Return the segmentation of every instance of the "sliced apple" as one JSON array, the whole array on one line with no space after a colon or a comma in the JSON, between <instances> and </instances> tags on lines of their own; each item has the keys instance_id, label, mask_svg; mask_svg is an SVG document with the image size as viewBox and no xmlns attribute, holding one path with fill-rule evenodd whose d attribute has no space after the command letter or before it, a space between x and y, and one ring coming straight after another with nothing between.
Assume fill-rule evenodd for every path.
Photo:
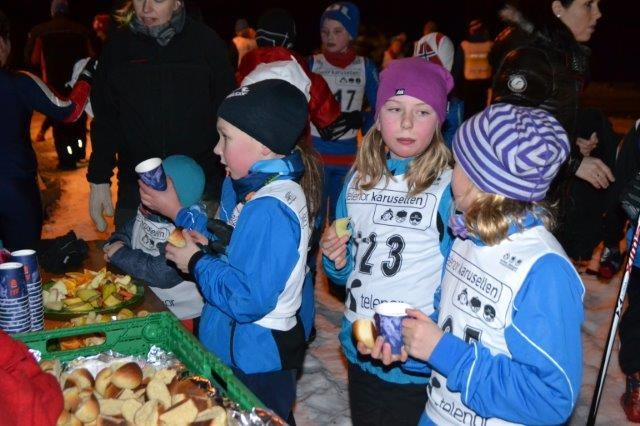
<instances>
[{"instance_id":1,"label":"sliced apple","mask_svg":"<svg viewBox=\"0 0 640 426\"><path fill-rule=\"evenodd\" d=\"M337 236L340 238L346 235L351 235L351 231L347 228L350 222L350 217L343 217L345 218L336 219L334 223L335 228Z\"/></svg>"},{"instance_id":2,"label":"sliced apple","mask_svg":"<svg viewBox=\"0 0 640 426\"><path fill-rule=\"evenodd\" d=\"M76 293L76 296L86 302L90 302L100 297L100 293L98 290L89 288L81 288L83 289L79 289Z\"/></svg>"},{"instance_id":3,"label":"sliced apple","mask_svg":"<svg viewBox=\"0 0 640 426\"><path fill-rule=\"evenodd\" d=\"M75 312L87 312L92 310L95 308L90 304L83 301L71 305L67 305L67 309L70 311Z\"/></svg>"},{"instance_id":4,"label":"sliced apple","mask_svg":"<svg viewBox=\"0 0 640 426\"><path fill-rule=\"evenodd\" d=\"M54 290L54 289L58 291L59 295L60 294L66 295L68 293L67 288L64 283L65 282L60 281L56 281L52 286L50 289L50 291Z\"/></svg>"},{"instance_id":5,"label":"sliced apple","mask_svg":"<svg viewBox=\"0 0 640 426\"><path fill-rule=\"evenodd\" d=\"M121 284L123 286L127 286L131 281L131 276L127 275L123 276L121 276L115 279L115 283L117 284Z\"/></svg>"},{"instance_id":6,"label":"sliced apple","mask_svg":"<svg viewBox=\"0 0 640 426\"><path fill-rule=\"evenodd\" d=\"M84 303L85 301L78 297L70 297L72 298L67 298L63 300L63 303L67 306L68 306L80 303Z\"/></svg>"},{"instance_id":7,"label":"sliced apple","mask_svg":"<svg viewBox=\"0 0 640 426\"><path fill-rule=\"evenodd\" d=\"M88 285L87 287L93 289L97 289L100 285L106 274L106 270L103 268L91 281Z\"/></svg>"},{"instance_id":8,"label":"sliced apple","mask_svg":"<svg viewBox=\"0 0 640 426\"><path fill-rule=\"evenodd\" d=\"M122 303L123 301L119 296L115 294L111 294L110 296L105 299L104 300L103 305L106 307L113 307L118 305Z\"/></svg>"},{"instance_id":9,"label":"sliced apple","mask_svg":"<svg viewBox=\"0 0 640 426\"><path fill-rule=\"evenodd\" d=\"M50 310L59 311L63 309L63 302L59 301L48 301L44 302L44 307Z\"/></svg>"}]
</instances>

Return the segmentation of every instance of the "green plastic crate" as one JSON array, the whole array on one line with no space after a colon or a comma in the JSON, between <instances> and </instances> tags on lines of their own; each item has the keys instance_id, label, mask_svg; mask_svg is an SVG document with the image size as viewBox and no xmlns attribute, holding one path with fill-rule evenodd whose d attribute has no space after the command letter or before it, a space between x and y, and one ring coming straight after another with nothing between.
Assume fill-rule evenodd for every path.
<instances>
[{"instance_id":1,"label":"green plastic crate","mask_svg":"<svg viewBox=\"0 0 640 426\"><path fill-rule=\"evenodd\" d=\"M186 330L175 316L168 312L159 312L143 317L75 327L28 333L16 334L11 336L21 341L31 348L40 351L43 359L57 358L62 361L68 361L81 356L89 356L110 350L127 355L146 356L151 346L155 345L172 352L181 360L192 373L205 377L215 382L218 388L226 392L226 395L245 409L249 410L254 407L265 407L258 398L243 384L234 375L231 369L222 363L219 358L204 348L191 333ZM64 351L49 351L47 342L59 338L85 335L92 333L104 333L106 337L105 344Z\"/></svg>"}]
</instances>

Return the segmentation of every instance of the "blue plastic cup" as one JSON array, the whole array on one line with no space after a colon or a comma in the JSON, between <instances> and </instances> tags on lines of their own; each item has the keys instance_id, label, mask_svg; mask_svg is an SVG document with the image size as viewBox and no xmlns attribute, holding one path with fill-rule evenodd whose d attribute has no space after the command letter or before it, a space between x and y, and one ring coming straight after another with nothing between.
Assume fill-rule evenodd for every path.
<instances>
[{"instance_id":1,"label":"blue plastic cup","mask_svg":"<svg viewBox=\"0 0 640 426\"><path fill-rule=\"evenodd\" d=\"M9 262L0 264L0 299L19 299L28 296L28 292L22 263L14 262Z\"/></svg>"},{"instance_id":2,"label":"blue plastic cup","mask_svg":"<svg viewBox=\"0 0 640 426\"><path fill-rule=\"evenodd\" d=\"M23 265L23 269L27 285L35 284L41 281L38 262L35 250L29 249L15 251L11 253L12 261L22 263Z\"/></svg>"},{"instance_id":3,"label":"blue plastic cup","mask_svg":"<svg viewBox=\"0 0 640 426\"><path fill-rule=\"evenodd\" d=\"M402 320L407 317L406 310L412 308L410 304L399 302L385 302L376 306L374 318L378 334L384 337L386 343L390 343L392 354L399 355L403 344L402 333Z\"/></svg>"},{"instance_id":4,"label":"blue plastic cup","mask_svg":"<svg viewBox=\"0 0 640 426\"><path fill-rule=\"evenodd\" d=\"M143 182L154 189L160 191L164 191L167 187L166 176L161 159L156 157L157 158L151 158L141 162L135 167L135 170Z\"/></svg>"}]
</instances>

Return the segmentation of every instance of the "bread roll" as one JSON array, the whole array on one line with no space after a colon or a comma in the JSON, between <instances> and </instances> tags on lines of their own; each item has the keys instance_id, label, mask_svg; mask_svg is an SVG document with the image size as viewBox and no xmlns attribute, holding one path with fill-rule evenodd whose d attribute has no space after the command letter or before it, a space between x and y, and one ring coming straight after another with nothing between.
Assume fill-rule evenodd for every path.
<instances>
[{"instance_id":1,"label":"bread roll","mask_svg":"<svg viewBox=\"0 0 640 426\"><path fill-rule=\"evenodd\" d=\"M106 388L103 395L101 395L105 398L120 398L120 396L123 392L123 390L116 386L112 383L109 383Z\"/></svg>"},{"instance_id":2,"label":"bread roll","mask_svg":"<svg viewBox=\"0 0 640 426\"><path fill-rule=\"evenodd\" d=\"M171 395L180 394L180 393L185 394L188 398L195 397L206 398L208 396L205 390L204 390L193 381L189 379L184 379L186 380L174 381L170 384L169 389Z\"/></svg>"},{"instance_id":3,"label":"bread roll","mask_svg":"<svg viewBox=\"0 0 640 426\"><path fill-rule=\"evenodd\" d=\"M176 227L171 233L168 238L167 241L174 246L177 247L181 248L186 246L186 242L182 233L182 228L178 227Z\"/></svg>"},{"instance_id":4,"label":"bread roll","mask_svg":"<svg viewBox=\"0 0 640 426\"><path fill-rule=\"evenodd\" d=\"M181 402L187 399L187 396L184 394L176 394L171 396L171 404L172 406L176 405Z\"/></svg>"},{"instance_id":5,"label":"bread roll","mask_svg":"<svg viewBox=\"0 0 640 426\"><path fill-rule=\"evenodd\" d=\"M64 388L72 387L76 387L81 390L84 389L93 389L95 383L93 377L89 371L85 368L81 368L74 370L67 376L65 381Z\"/></svg>"},{"instance_id":6,"label":"bread roll","mask_svg":"<svg viewBox=\"0 0 640 426\"><path fill-rule=\"evenodd\" d=\"M82 422L79 420L72 414L67 411L62 411L57 421L56 426L82 426Z\"/></svg>"},{"instance_id":7,"label":"bread roll","mask_svg":"<svg viewBox=\"0 0 640 426\"><path fill-rule=\"evenodd\" d=\"M123 365L113 372L111 379L111 383L121 389L135 389L141 384L143 375L142 370L138 364L134 362L130 362Z\"/></svg>"},{"instance_id":8,"label":"bread roll","mask_svg":"<svg viewBox=\"0 0 640 426\"><path fill-rule=\"evenodd\" d=\"M187 399L167 411L160 416L160 421L167 425L188 424L192 423L196 418L198 414L198 410L192 400Z\"/></svg>"},{"instance_id":9,"label":"bread roll","mask_svg":"<svg viewBox=\"0 0 640 426\"><path fill-rule=\"evenodd\" d=\"M101 396L106 397L106 391L108 386L111 382L111 378L113 371L109 368L105 368L99 372L96 376L95 381L95 389Z\"/></svg>"},{"instance_id":10,"label":"bread roll","mask_svg":"<svg viewBox=\"0 0 640 426\"><path fill-rule=\"evenodd\" d=\"M63 393L64 405L64 410L74 412L80 403L80 394L79 396L80 390L74 386L64 389Z\"/></svg>"},{"instance_id":11,"label":"bread roll","mask_svg":"<svg viewBox=\"0 0 640 426\"><path fill-rule=\"evenodd\" d=\"M373 321L366 319L357 319L353 324L352 330L354 338L358 341L363 343L366 347L370 349L374 346L377 334Z\"/></svg>"},{"instance_id":12,"label":"bread roll","mask_svg":"<svg viewBox=\"0 0 640 426\"><path fill-rule=\"evenodd\" d=\"M117 399L125 400L128 399L137 399L133 390L127 389L123 389L125 390L121 390L121 391L117 397Z\"/></svg>"},{"instance_id":13,"label":"bread roll","mask_svg":"<svg viewBox=\"0 0 640 426\"><path fill-rule=\"evenodd\" d=\"M100 413L100 407L96 397L89 391L83 395L81 393L81 401L78 407L74 413L78 420L84 423L88 423L92 422L97 419L97 418Z\"/></svg>"},{"instance_id":14,"label":"bread roll","mask_svg":"<svg viewBox=\"0 0 640 426\"><path fill-rule=\"evenodd\" d=\"M134 399L129 399L124 401L122 408L122 412L123 416L128 423L133 424L135 415L140 408L141 408L143 404Z\"/></svg>"},{"instance_id":15,"label":"bread roll","mask_svg":"<svg viewBox=\"0 0 640 426\"><path fill-rule=\"evenodd\" d=\"M169 385L173 380L177 373L177 370L173 369L165 369L167 368L159 370L157 373L156 372L153 376L154 379L158 379L162 381L167 385Z\"/></svg>"},{"instance_id":16,"label":"bread roll","mask_svg":"<svg viewBox=\"0 0 640 426\"><path fill-rule=\"evenodd\" d=\"M122 417L118 416L109 416L102 414L97 417L96 426L126 426L127 424L126 420Z\"/></svg>"},{"instance_id":17,"label":"bread roll","mask_svg":"<svg viewBox=\"0 0 640 426\"><path fill-rule=\"evenodd\" d=\"M227 418L226 409L220 406L216 406L208 409L199 413L195 420L195 424L206 424L212 426L225 426Z\"/></svg>"},{"instance_id":18,"label":"bread roll","mask_svg":"<svg viewBox=\"0 0 640 426\"><path fill-rule=\"evenodd\" d=\"M61 370L61 363L57 358L52 360L45 360L40 363L40 366L43 371L53 375L56 379L60 380Z\"/></svg>"},{"instance_id":19,"label":"bread roll","mask_svg":"<svg viewBox=\"0 0 640 426\"><path fill-rule=\"evenodd\" d=\"M157 379L152 379L147 386L146 391L148 401L149 400L158 400L166 410L171 407L171 396L167 387L161 380Z\"/></svg>"},{"instance_id":20,"label":"bread roll","mask_svg":"<svg viewBox=\"0 0 640 426\"><path fill-rule=\"evenodd\" d=\"M198 411L202 411L207 409L213 406L213 401L207 395L206 397L192 396L191 399L194 403L198 409Z\"/></svg>"},{"instance_id":21,"label":"bread roll","mask_svg":"<svg viewBox=\"0 0 640 426\"><path fill-rule=\"evenodd\" d=\"M122 407L125 401L120 399L106 398L108 399L103 399L99 400L100 412L101 415L113 416L117 416L122 414Z\"/></svg>"},{"instance_id":22,"label":"bread roll","mask_svg":"<svg viewBox=\"0 0 640 426\"><path fill-rule=\"evenodd\" d=\"M157 400L152 400L147 402L135 412L133 424L137 425L157 425L159 418L159 409Z\"/></svg>"}]
</instances>

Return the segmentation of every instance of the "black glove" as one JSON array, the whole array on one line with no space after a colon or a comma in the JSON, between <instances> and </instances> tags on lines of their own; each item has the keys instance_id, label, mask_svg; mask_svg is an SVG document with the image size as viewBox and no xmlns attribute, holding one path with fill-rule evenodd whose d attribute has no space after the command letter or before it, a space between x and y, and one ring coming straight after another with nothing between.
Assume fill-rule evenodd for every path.
<instances>
[{"instance_id":1,"label":"black glove","mask_svg":"<svg viewBox=\"0 0 640 426\"><path fill-rule=\"evenodd\" d=\"M625 212L633 222L637 221L640 213L640 172L638 172L630 182L625 187L622 191L620 198L622 207Z\"/></svg>"},{"instance_id":2,"label":"black glove","mask_svg":"<svg viewBox=\"0 0 640 426\"><path fill-rule=\"evenodd\" d=\"M212 219L207 222L207 230L218 238L215 240L209 240L207 246L199 245L203 251L214 254L226 254L226 249L230 241L234 228L223 221L216 219Z\"/></svg>"},{"instance_id":3,"label":"black glove","mask_svg":"<svg viewBox=\"0 0 640 426\"><path fill-rule=\"evenodd\" d=\"M363 121L362 113L359 111L353 111L349 112L342 112L338 118L331 124L321 129L317 129L323 140L336 140L345 134L350 130L354 129L358 129L362 127Z\"/></svg>"},{"instance_id":4,"label":"black glove","mask_svg":"<svg viewBox=\"0 0 640 426\"><path fill-rule=\"evenodd\" d=\"M77 238L76 234L72 230L69 233L51 240L42 240L39 245L38 250L40 263L44 269L52 273L62 273L79 268L88 255L88 247L85 241Z\"/></svg>"}]
</instances>

